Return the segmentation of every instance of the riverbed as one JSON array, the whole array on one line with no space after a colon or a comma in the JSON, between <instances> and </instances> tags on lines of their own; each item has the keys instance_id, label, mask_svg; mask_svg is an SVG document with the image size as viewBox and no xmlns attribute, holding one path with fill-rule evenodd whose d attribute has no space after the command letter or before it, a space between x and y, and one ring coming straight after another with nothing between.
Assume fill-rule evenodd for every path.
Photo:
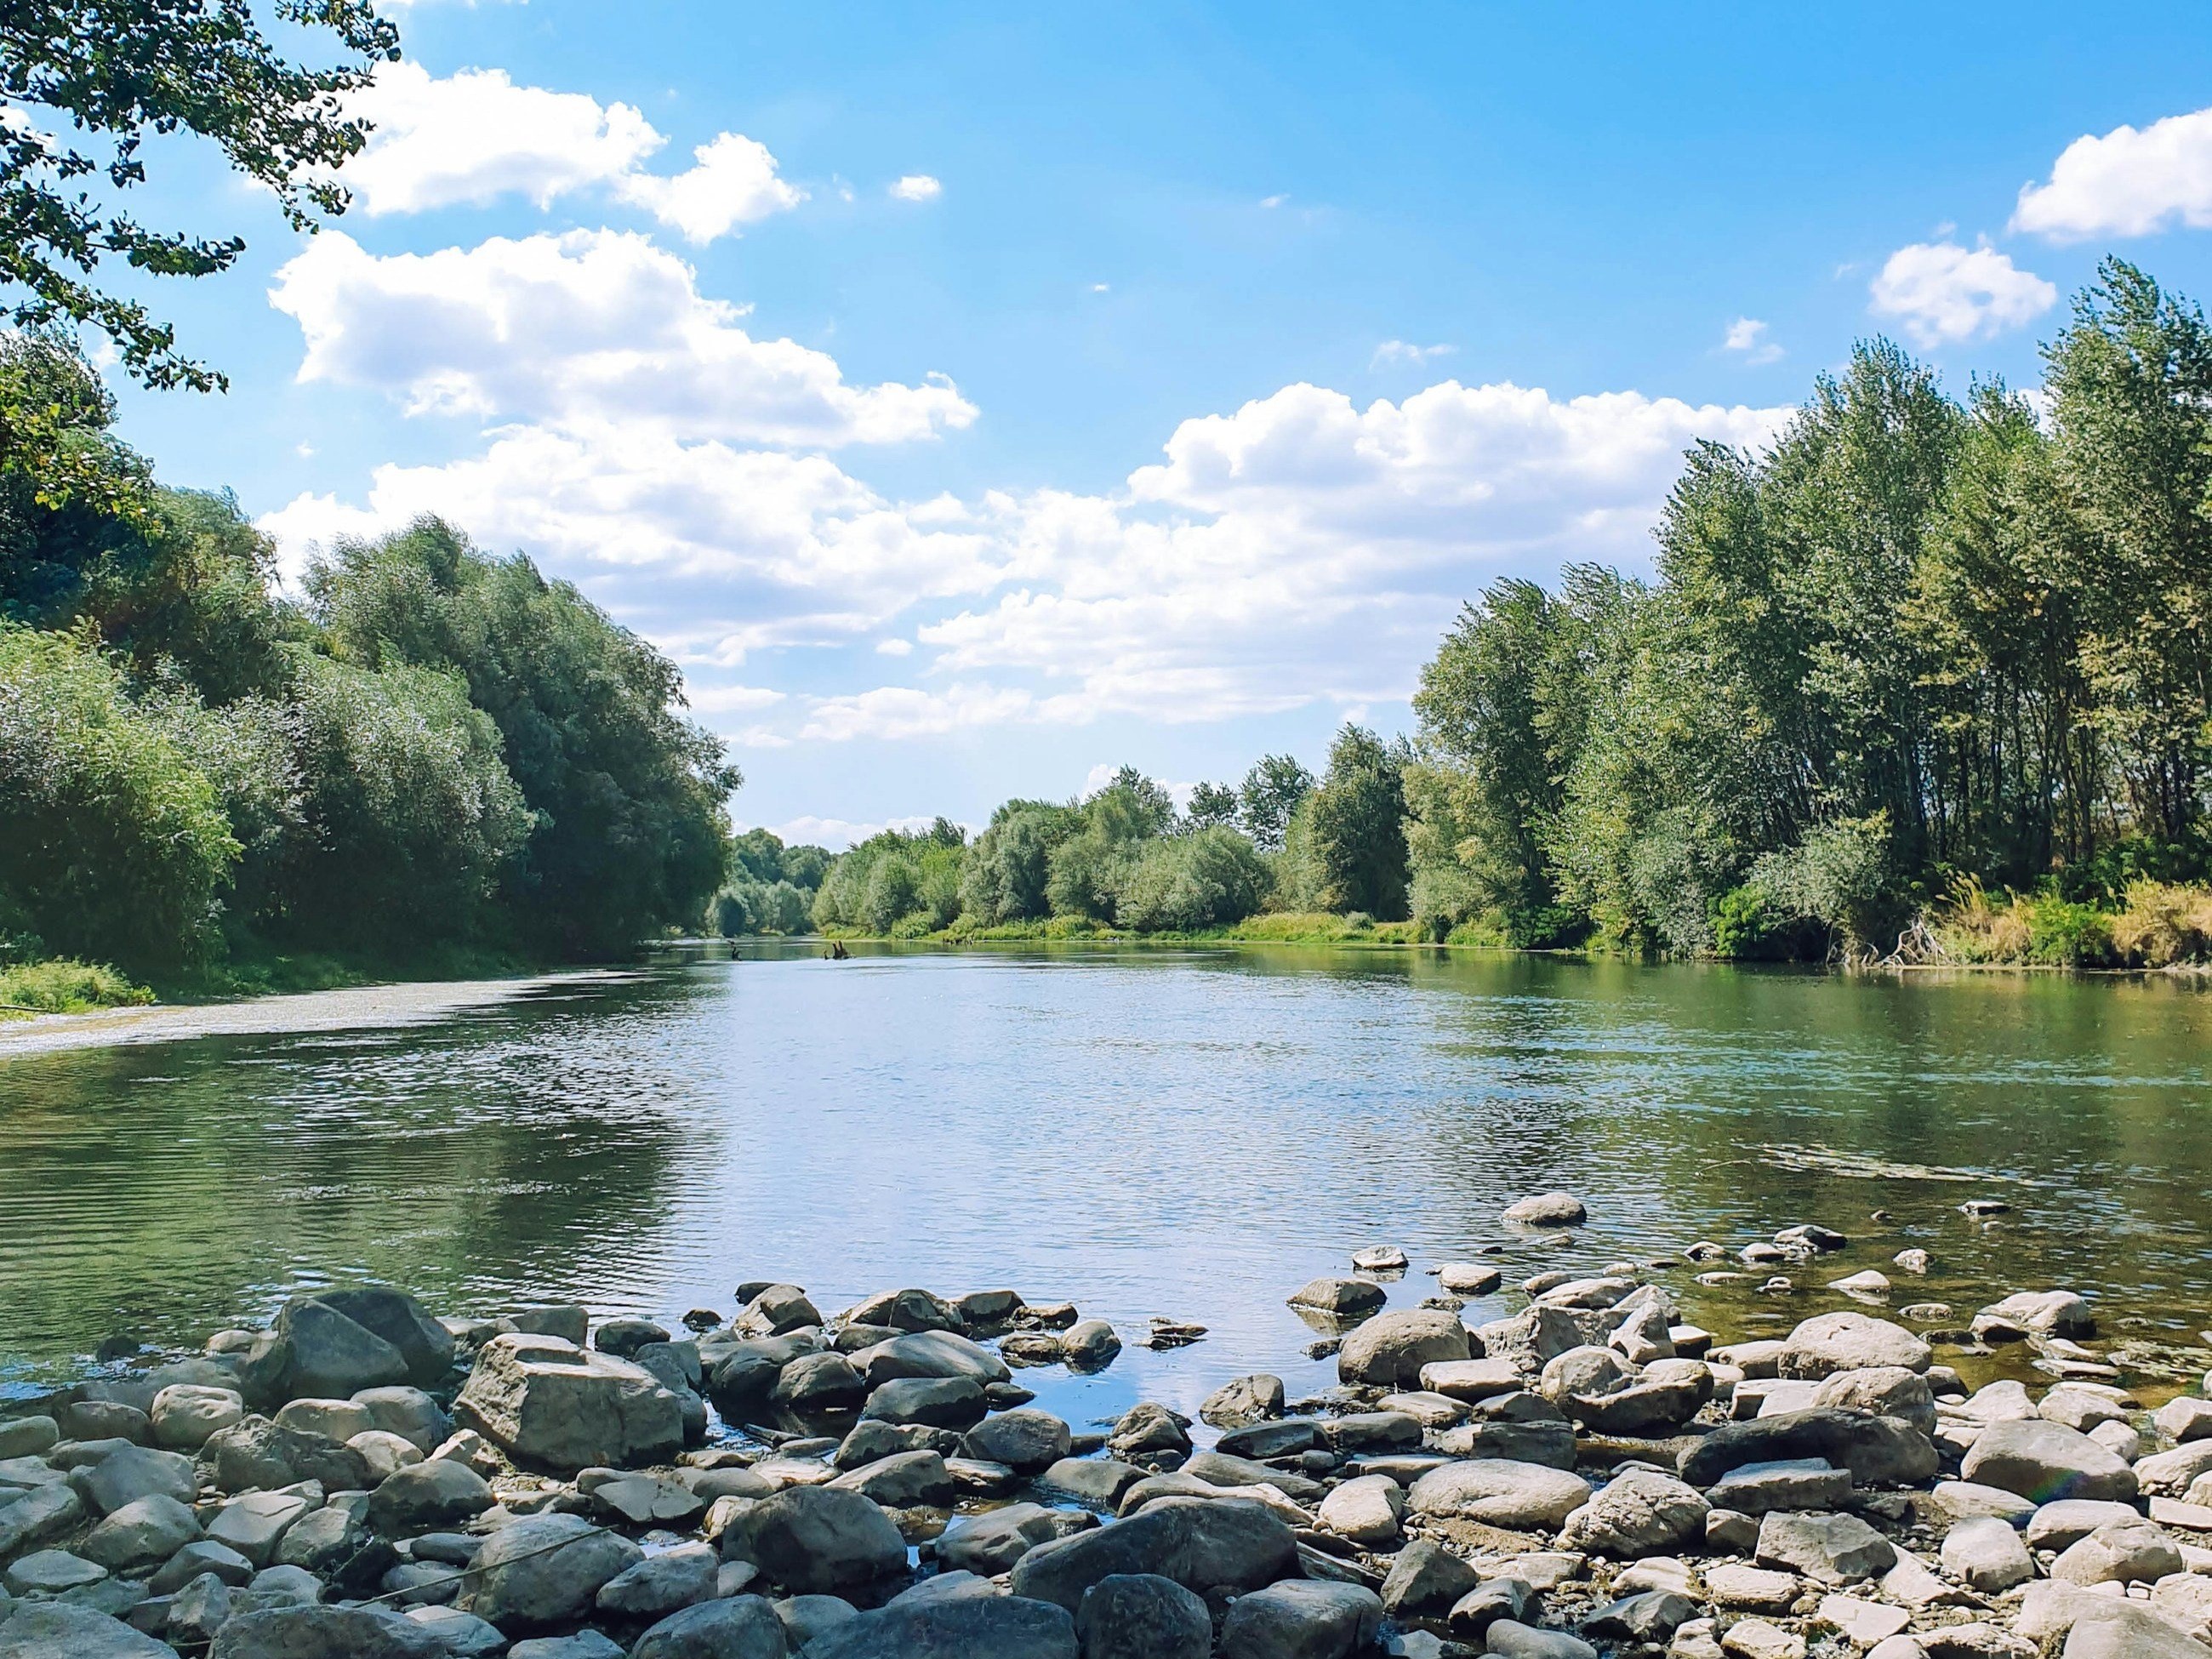
<instances>
[{"instance_id":1,"label":"riverbed","mask_svg":"<svg viewBox=\"0 0 2212 1659\"><path fill-rule=\"evenodd\" d=\"M1308 1392L1334 1378L1284 1297L1367 1243L1396 1243L1413 1259L1394 1305L1435 1293L1421 1267L1490 1253L1507 1276L1651 1261L1692 1316L1734 1336L1770 1334L1847 1302L1829 1282L1873 1266L1897 1282L1890 1305L1951 1304L1957 1320L2015 1288L2070 1287L2094 1298L2105 1335L2132 1345L2131 1381L2204 1370L2212 1304L2212 999L2191 983L1979 975L1887 979L1396 950L861 950L842 963L799 946L677 955L633 975L557 980L274 1030L250 1019L118 1044L0 1048L0 1390L23 1391L73 1372L111 1334L181 1345L334 1279L385 1279L450 1313L574 1298L602 1316L731 1310L739 1281L796 1279L826 1311L899 1283L1075 1299L1137 1341L1156 1314L1208 1328L1195 1348L1128 1352L1104 1374L1054 1382L1048 1405L1085 1419L1148 1396L1188 1410L1222 1376L1267 1369ZM1737 1249L1802 1221L1845 1233L1846 1250L1786 1268L1790 1292L1761 1291L1771 1269L1682 1259L1699 1239ZM1504 1224L1506 1202L1555 1188L1580 1194L1591 1218L1567 1243ZM1969 1375L2027 1363L2018 1351L1961 1360ZM1930 1255L1925 1276L1890 1265L1909 1246ZM1961 1213L1968 1200L2009 1206L1984 1221Z\"/></svg>"}]
</instances>

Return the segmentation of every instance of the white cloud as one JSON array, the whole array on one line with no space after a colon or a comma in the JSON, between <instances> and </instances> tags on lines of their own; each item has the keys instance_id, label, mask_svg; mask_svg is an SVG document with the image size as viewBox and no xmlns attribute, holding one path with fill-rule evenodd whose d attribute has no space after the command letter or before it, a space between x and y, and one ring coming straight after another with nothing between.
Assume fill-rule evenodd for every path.
<instances>
[{"instance_id":1,"label":"white cloud","mask_svg":"<svg viewBox=\"0 0 2212 1659\"><path fill-rule=\"evenodd\" d=\"M805 193L779 178L776 161L763 144L738 134L726 133L694 150L695 167L670 179L635 173L619 182L618 192L623 198L647 208L663 222L674 227L695 245L709 242L737 228L799 205Z\"/></svg>"},{"instance_id":2,"label":"white cloud","mask_svg":"<svg viewBox=\"0 0 2212 1659\"><path fill-rule=\"evenodd\" d=\"M1406 363L1419 367L1437 358L1455 354L1457 347L1446 343L1423 346L1396 339L1383 341L1375 350L1370 367L1380 366L1386 363Z\"/></svg>"},{"instance_id":3,"label":"white cloud","mask_svg":"<svg viewBox=\"0 0 2212 1659\"><path fill-rule=\"evenodd\" d=\"M1263 209L1271 210L1278 208L1285 204L1289 199L1288 194L1274 194L1261 198L1258 204Z\"/></svg>"},{"instance_id":4,"label":"white cloud","mask_svg":"<svg viewBox=\"0 0 2212 1659\"><path fill-rule=\"evenodd\" d=\"M1748 363L1762 365L1777 361L1784 355L1779 344L1765 337L1768 326L1765 321L1740 316L1729 325L1722 349L1742 354Z\"/></svg>"},{"instance_id":5,"label":"white cloud","mask_svg":"<svg viewBox=\"0 0 2212 1659\"><path fill-rule=\"evenodd\" d=\"M370 387L402 398L410 410L533 421L572 431L617 424L693 436L799 444L901 441L969 424L976 410L941 376L921 385L848 386L833 358L787 340L757 340L739 326L740 309L700 295L691 268L640 234L603 230L492 240L425 255L372 256L341 232L325 232L276 273L270 303L299 321L307 345L298 378Z\"/></svg>"},{"instance_id":6,"label":"white cloud","mask_svg":"<svg viewBox=\"0 0 2212 1659\"><path fill-rule=\"evenodd\" d=\"M926 817L898 817L882 823L856 822L833 817L804 815L768 828L788 846L820 845L833 852L842 851L891 828L909 835L927 830L934 820Z\"/></svg>"},{"instance_id":7,"label":"white cloud","mask_svg":"<svg viewBox=\"0 0 2212 1659\"><path fill-rule=\"evenodd\" d=\"M1872 310L1878 315L1897 318L1915 343L1925 349L1993 335L2024 324L2051 307L2058 297L2054 285L2014 265L2009 257L1986 246L1970 251L1948 242L1911 245L1892 254L1871 284Z\"/></svg>"},{"instance_id":8,"label":"white cloud","mask_svg":"<svg viewBox=\"0 0 2212 1659\"><path fill-rule=\"evenodd\" d=\"M687 701L693 714L702 718L767 708L786 700L787 694L775 689L738 684L720 685L702 685L693 680L687 684Z\"/></svg>"},{"instance_id":9,"label":"white cloud","mask_svg":"<svg viewBox=\"0 0 2212 1659\"><path fill-rule=\"evenodd\" d=\"M914 646L912 641L904 638L895 637L880 640L874 648L878 654L892 657L904 657L911 654Z\"/></svg>"},{"instance_id":10,"label":"white cloud","mask_svg":"<svg viewBox=\"0 0 2212 1659\"><path fill-rule=\"evenodd\" d=\"M1036 699L1019 688L954 684L940 692L903 687L882 687L854 695L817 700L799 734L802 740L842 741L858 738L898 740L945 734L963 727L994 726L1031 715Z\"/></svg>"},{"instance_id":11,"label":"white cloud","mask_svg":"<svg viewBox=\"0 0 2212 1659\"><path fill-rule=\"evenodd\" d=\"M695 242L707 242L805 200L805 193L779 177L776 160L763 144L739 134L725 133L694 150L694 167L669 178L647 173L642 164L667 142L635 106L618 101L603 106L590 95L517 85L501 70L470 70L441 79L411 62L388 64L349 105L374 125L368 144L339 174L370 216L409 213L459 204L483 205L504 195L521 195L544 210L560 196L597 186L644 209Z\"/></svg>"},{"instance_id":12,"label":"white cloud","mask_svg":"<svg viewBox=\"0 0 2212 1659\"><path fill-rule=\"evenodd\" d=\"M889 193L897 200L918 203L933 200L942 194L943 187L940 180L926 173L902 176L889 187Z\"/></svg>"},{"instance_id":13,"label":"white cloud","mask_svg":"<svg viewBox=\"0 0 2212 1659\"><path fill-rule=\"evenodd\" d=\"M2022 186L2010 228L2063 242L2098 236L2145 235L2177 223L2193 228L2212 228L2212 108L2162 118L2141 130L2124 125L2101 137L2086 135L2072 142L2058 157L2046 182Z\"/></svg>"}]
</instances>

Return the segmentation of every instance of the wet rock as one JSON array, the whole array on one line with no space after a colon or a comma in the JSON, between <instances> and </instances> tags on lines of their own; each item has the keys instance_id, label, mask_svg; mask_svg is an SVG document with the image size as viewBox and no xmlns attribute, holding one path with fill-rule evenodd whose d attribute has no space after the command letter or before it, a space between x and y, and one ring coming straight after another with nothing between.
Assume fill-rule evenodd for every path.
<instances>
[{"instance_id":1,"label":"wet rock","mask_svg":"<svg viewBox=\"0 0 2212 1659\"><path fill-rule=\"evenodd\" d=\"M1469 1356L1468 1334L1455 1315L1435 1310L1416 1310L1376 1315L1346 1334L1337 1356L1339 1378L1345 1382L1396 1387L1419 1383L1423 1366L1434 1362L1467 1359Z\"/></svg>"},{"instance_id":2,"label":"wet rock","mask_svg":"<svg viewBox=\"0 0 2212 1659\"><path fill-rule=\"evenodd\" d=\"M1170 1579L1154 1574L1121 1574L1106 1577L1085 1591L1076 1613L1075 1628L1084 1659L1207 1659L1212 1645L1212 1629L1205 1601Z\"/></svg>"},{"instance_id":3,"label":"wet rock","mask_svg":"<svg viewBox=\"0 0 2212 1659\"><path fill-rule=\"evenodd\" d=\"M1291 1306L1310 1310L1341 1320L1358 1319L1381 1310L1389 1299L1383 1287L1370 1280L1336 1277L1321 1277L1310 1281L1287 1298Z\"/></svg>"},{"instance_id":4,"label":"wet rock","mask_svg":"<svg viewBox=\"0 0 2212 1659\"><path fill-rule=\"evenodd\" d=\"M1972 1588L1986 1594L1997 1594L2034 1577L2034 1562L2017 1532L2002 1519L1978 1516L1958 1522L1946 1534L1940 1553L1944 1571Z\"/></svg>"},{"instance_id":5,"label":"wet rock","mask_svg":"<svg viewBox=\"0 0 2212 1659\"><path fill-rule=\"evenodd\" d=\"M1227 1455L1259 1460L1288 1457L1322 1447L1326 1437L1317 1420L1299 1416L1252 1425L1223 1433L1217 1442L1217 1449Z\"/></svg>"},{"instance_id":6,"label":"wet rock","mask_svg":"<svg viewBox=\"0 0 2212 1659\"><path fill-rule=\"evenodd\" d=\"M954 1430L966 1430L982 1421L988 1409L981 1383L970 1376L896 1378L872 1390L863 1411L864 1418L898 1424L915 1424Z\"/></svg>"},{"instance_id":7,"label":"wet rock","mask_svg":"<svg viewBox=\"0 0 2212 1659\"><path fill-rule=\"evenodd\" d=\"M20 1417L0 1419L0 1461L43 1455L58 1443L62 1437L56 1419L47 1415L30 1415Z\"/></svg>"},{"instance_id":8,"label":"wet rock","mask_svg":"<svg viewBox=\"0 0 2212 1659\"><path fill-rule=\"evenodd\" d=\"M964 1321L957 1309L942 1298L926 1290L911 1288L876 1293L841 1315L842 1323L884 1326L902 1332L961 1331Z\"/></svg>"},{"instance_id":9,"label":"wet rock","mask_svg":"<svg viewBox=\"0 0 2212 1659\"><path fill-rule=\"evenodd\" d=\"M1063 1607L1017 1596L986 1595L896 1603L840 1623L806 1646L807 1659L1076 1659L1078 1649L1073 1617Z\"/></svg>"},{"instance_id":10,"label":"wet rock","mask_svg":"<svg viewBox=\"0 0 2212 1659\"><path fill-rule=\"evenodd\" d=\"M1006 1382L1012 1373L1000 1356L958 1334L941 1330L898 1334L854 1353L851 1363L864 1374L871 1388L901 1377L969 1377L981 1383Z\"/></svg>"},{"instance_id":11,"label":"wet rock","mask_svg":"<svg viewBox=\"0 0 2212 1659\"><path fill-rule=\"evenodd\" d=\"M1962 1475L1966 1480L2014 1492L2043 1504L2063 1498L2124 1499L2136 1496L2138 1477L2124 1462L2084 1435L2037 1418L1997 1422L1983 1430L1961 1463Z\"/></svg>"},{"instance_id":12,"label":"wet rock","mask_svg":"<svg viewBox=\"0 0 2212 1659\"><path fill-rule=\"evenodd\" d=\"M1651 1470L1632 1469L1620 1474L1565 1517L1559 1540L1561 1548L1623 1559L1635 1559L1664 1551L1702 1537L1710 1504L1695 1489L1674 1478Z\"/></svg>"},{"instance_id":13,"label":"wet rock","mask_svg":"<svg viewBox=\"0 0 2212 1659\"><path fill-rule=\"evenodd\" d=\"M1081 1371L1093 1371L1105 1368L1120 1352L1121 1341L1107 1321L1083 1320L1070 1327L1060 1340L1064 1361L1073 1369Z\"/></svg>"},{"instance_id":14,"label":"wet rock","mask_svg":"<svg viewBox=\"0 0 2212 1659\"><path fill-rule=\"evenodd\" d=\"M1146 1478L1147 1471L1113 1460L1070 1457L1053 1464L1039 1479L1044 1484L1102 1507L1114 1508L1129 1488Z\"/></svg>"},{"instance_id":15,"label":"wet rock","mask_svg":"<svg viewBox=\"0 0 2212 1659\"><path fill-rule=\"evenodd\" d=\"M1507 1206L1502 1212L1504 1220L1510 1224L1534 1227L1559 1228L1580 1225L1587 1219L1587 1208L1580 1200L1565 1192L1556 1192L1524 1198Z\"/></svg>"},{"instance_id":16,"label":"wet rock","mask_svg":"<svg viewBox=\"0 0 2212 1659\"><path fill-rule=\"evenodd\" d=\"M987 1462L1001 1464L1022 1474L1035 1474L1068 1455L1073 1437L1067 1423L1048 1413L1018 1408L988 1419L964 1436L963 1447L969 1455ZM1279 1410L1279 1382L1277 1398Z\"/></svg>"},{"instance_id":17,"label":"wet rock","mask_svg":"<svg viewBox=\"0 0 2212 1659\"><path fill-rule=\"evenodd\" d=\"M832 1461L840 1470L857 1468L905 1451L933 1450L944 1456L958 1455L965 1438L955 1431L937 1428L923 1424L895 1424L871 1419L859 1421L839 1444ZM742 1492L747 1496L766 1496L765 1491Z\"/></svg>"},{"instance_id":18,"label":"wet rock","mask_svg":"<svg viewBox=\"0 0 2212 1659\"><path fill-rule=\"evenodd\" d=\"M758 1565L767 1581L797 1594L831 1594L865 1589L906 1570L907 1549L896 1527L879 1506L858 1492L826 1486L796 1486L759 1502L723 1537L726 1558L741 1551Z\"/></svg>"},{"instance_id":19,"label":"wet rock","mask_svg":"<svg viewBox=\"0 0 2212 1659\"><path fill-rule=\"evenodd\" d=\"M456 1419L483 1434L520 1462L569 1474L586 1467L637 1465L672 1458L684 1443L680 1403L651 1373L634 1364L547 1336L512 1334L498 1336L484 1346L455 1405Z\"/></svg>"},{"instance_id":20,"label":"wet rock","mask_svg":"<svg viewBox=\"0 0 2212 1659\"><path fill-rule=\"evenodd\" d=\"M1784 1378L1821 1379L1838 1372L1891 1366L1923 1374L1933 1361L1933 1352L1927 1342L1900 1326L1851 1311L1820 1315L1795 1327L1777 1359L1778 1374Z\"/></svg>"},{"instance_id":21,"label":"wet rock","mask_svg":"<svg viewBox=\"0 0 2212 1659\"><path fill-rule=\"evenodd\" d=\"M1408 1504L1419 1515L1474 1521L1513 1530L1557 1528L1592 1497L1589 1484L1570 1472L1532 1464L1492 1460L1474 1460L1448 1464L1420 1477L1410 1490Z\"/></svg>"},{"instance_id":22,"label":"wet rock","mask_svg":"<svg viewBox=\"0 0 2212 1659\"><path fill-rule=\"evenodd\" d=\"M507 1629L532 1629L562 1625L586 1615L602 1586L643 1559L643 1552L630 1540L609 1534L578 1516L550 1513L523 1518L501 1528L486 1539L471 1565L477 1572L461 1590L457 1604L460 1609Z\"/></svg>"},{"instance_id":23,"label":"wet rock","mask_svg":"<svg viewBox=\"0 0 2212 1659\"><path fill-rule=\"evenodd\" d=\"M1234 1379L1209 1395L1200 1408L1200 1419L1215 1427L1230 1428L1282 1417L1285 1407L1285 1386L1280 1377L1267 1374L1255 1374Z\"/></svg>"},{"instance_id":24,"label":"wet rock","mask_svg":"<svg viewBox=\"0 0 2212 1659\"><path fill-rule=\"evenodd\" d=\"M2168 1534L2148 1520L2134 1517L2107 1522L2067 1547L2050 1567L2052 1579L2083 1586L2108 1583L2150 1583L2185 1570L2180 1552Z\"/></svg>"},{"instance_id":25,"label":"wet rock","mask_svg":"<svg viewBox=\"0 0 2212 1659\"><path fill-rule=\"evenodd\" d=\"M1187 1431L1187 1419L1157 1402L1140 1401L1119 1418L1108 1440L1108 1451L1119 1459L1133 1463L1166 1454L1178 1458L1188 1455L1193 1447Z\"/></svg>"},{"instance_id":26,"label":"wet rock","mask_svg":"<svg viewBox=\"0 0 2212 1659\"><path fill-rule=\"evenodd\" d=\"M1218 1645L1219 1659L1346 1659L1370 1648L1382 1620L1382 1604L1374 1592L1358 1585L1291 1579L1236 1598L1223 1622Z\"/></svg>"},{"instance_id":27,"label":"wet rock","mask_svg":"<svg viewBox=\"0 0 2212 1659\"><path fill-rule=\"evenodd\" d=\"M1992 1343L2021 1340L2035 1336L2081 1340L2095 1335L2094 1312L2084 1299L2070 1291L2053 1291L2042 1292L2019 1292L1981 1310L1974 1317L1971 1331L1978 1340Z\"/></svg>"},{"instance_id":28,"label":"wet rock","mask_svg":"<svg viewBox=\"0 0 2212 1659\"><path fill-rule=\"evenodd\" d=\"M1034 1503L1016 1503L960 1522L939 1538L937 1550L939 1560L947 1568L991 1577L1010 1571L1024 1554L1037 1545L1091 1528L1097 1524L1097 1516L1089 1512L1050 1509Z\"/></svg>"},{"instance_id":29,"label":"wet rock","mask_svg":"<svg viewBox=\"0 0 2212 1659\"><path fill-rule=\"evenodd\" d=\"M1890 1540L1853 1515L1775 1512L1763 1519L1755 1557L1762 1566L1793 1571L1832 1589L1887 1572L1896 1563L1896 1549Z\"/></svg>"},{"instance_id":30,"label":"wet rock","mask_svg":"<svg viewBox=\"0 0 2212 1659\"><path fill-rule=\"evenodd\" d=\"M1014 1595L1047 1600L1072 1609L1079 1605L1084 1591L1103 1577L1118 1573L1158 1573L1197 1593L1247 1594L1296 1571L1296 1543L1285 1522L1255 1503L1204 1500L1168 1502L1109 1528L1037 1546L1017 1563L1011 1579Z\"/></svg>"},{"instance_id":31,"label":"wet rock","mask_svg":"<svg viewBox=\"0 0 2212 1659\"><path fill-rule=\"evenodd\" d=\"M799 1355L781 1369L769 1394L774 1403L799 1413L818 1413L857 1407L866 1398L866 1379L847 1356L836 1351Z\"/></svg>"},{"instance_id":32,"label":"wet rock","mask_svg":"<svg viewBox=\"0 0 2212 1659\"><path fill-rule=\"evenodd\" d=\"M243 1613L226 1624L216 1638L209 1659L447 1659L445 1644L432 1630L399 1613L381 1608L315 1606L271 1609Z\"/></svg>"}]
</instances>

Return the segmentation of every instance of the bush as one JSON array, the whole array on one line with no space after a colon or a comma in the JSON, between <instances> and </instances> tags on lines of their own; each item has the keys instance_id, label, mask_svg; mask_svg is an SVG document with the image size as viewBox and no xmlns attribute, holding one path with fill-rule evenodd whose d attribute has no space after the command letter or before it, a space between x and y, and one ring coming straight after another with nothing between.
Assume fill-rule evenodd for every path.
<instances>
[{"instance_id":1,"label":"bush","mask_svg":"<svg viewBox=\"0 0 2212 1659\"><path fill-rule=\"evenodd\" d=\"M2130 883L2125 890L2125 908L2110 920L2111 943L2116 956L2131 965L2155 968L2212 960L2212 890L2145 880Z\"/></svg>"},{"instance_id":2,"label":"bush","mask_svg":"<svg viewBox=\"0 0 2212 1659\"><path fill-rule=\"evenodd\" d=\"M0 1002L11 1012L72 1013L106 1007L149 1005L155 1000L150 989L134 983L111 968L64 958L0 969Z\"/></svg>"},{"instance_id":3,"label":"bush","mask_svg":"<svg viewBox=\"0 0 2212 1659\"><path fill-rule=\"evenodd\" d=\"M1236 831L1219 826L1149 843L1139 856L1121 887L1115 914L1118 925L1140 932L1191 932L1239 921L1256 911L1269 884L1267 866L1250 842Z\"/></svg>"},{"instance_id":4,"label":"bush","mask_svg":"<svg viewBox=\"0 0 2212 1659\"><path fill-rule=\"evenodd\" d=\"M2114 944L2109 919L2094 906L2067 901L2054 893L2039 894L2021 901L2028 930L2027 959L2035 963L2051 966L2088 967L2109 965L2114 959Z\"/></svg>"},{"instance_id":5,"label":"bush","mask_svg":"<svg viewBox=\"0 0 2212 1659\"><path fill-rule=\"evenodd\" d=\"M1837 935L1848 954L1863 955L1881 951L1904 924L1905 908L1896 885L1891 853L1891 828L1886 810L1862 818L1830 820L1807 830L1796 846L1762 855L1753 866L1749 883L1768 894L1778 908L1791 917L1820 922Z\"/></svg>"}]
</instances>

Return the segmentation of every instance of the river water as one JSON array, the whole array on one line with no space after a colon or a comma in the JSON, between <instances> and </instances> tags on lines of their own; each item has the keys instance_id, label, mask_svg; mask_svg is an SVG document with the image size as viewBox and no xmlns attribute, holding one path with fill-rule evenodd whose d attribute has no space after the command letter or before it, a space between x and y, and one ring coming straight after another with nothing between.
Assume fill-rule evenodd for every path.
<instances>
[{"instance_id":1,"label":"river water","mask_svg":"<svg viewBox=\"0 0 2212 1659\"><path fill-rule=\"evenodd\" d=\"M1871 1265L1898 1281L1893 1304L1951 1303L1958 1318L2014 1288L2072 1287L2096 1300L2104 1334L2130 1344L2131 1381L2203 1365L2212 1301L2212 996L2185 983L2020 975L1867 978L1445 952L1284 949L863 952L836 963L799 947L675 957L631 975L570 980L428 1020L281 1031L230 1032L57 1052L0 1048L0 1392L21 1392L70 1372L111 1333L185 1345L330 1279L380 1279L413 1289L440 1313L556 1298L669 1320L698 1305L728 1312L739 1280L792 1279L828 1311L884 1287L1017 1288L1032 1300L1071 1299L1138 1338L1153 1314L1207 1326L1205 1341L1170 1353L1133 1348L1099 1377L1027 1376L1071 1417L1097 1418L1143 1395L1188 1409L1229 1375L1272 1369L1298 1395L1333 1380L1284 1297L1367 1243L1395 1243L1414 1259L1394 1304L1434 1292L1421 1267L1491 1250L1508 1277L1674 1255L1701 1237L1735 1249L1801 1220L1838 1228L1850 1248L1790 1272L1796 1294L1698 1284L1691 1264L1661 1271L1692 1316L1729 1336L1770 1334L1845 1302L1826 1283ZM1553 1188L1581 1194L1591 1220L1565 1246L1502 1224L1504 1204ZM1924 1279L1887 1266L1909 1244L1935 1258ZM1959 1212L1970 1198L2012 1206L1992 1224ZM1970 1373L2021 1364L2017 1351L1961 1363ZM1471 1304L1471 1323L1519 1304Z\"/></svg>"}]
</instances>

